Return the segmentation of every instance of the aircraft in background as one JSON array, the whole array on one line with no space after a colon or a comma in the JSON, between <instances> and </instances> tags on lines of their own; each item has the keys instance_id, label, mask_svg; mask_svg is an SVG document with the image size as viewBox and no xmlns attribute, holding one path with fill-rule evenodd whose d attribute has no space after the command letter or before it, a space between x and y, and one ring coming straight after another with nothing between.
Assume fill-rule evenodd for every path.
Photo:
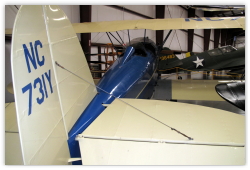
<instances>
[{"instance_id":1,"label":"aircraft in background","mask_svg":"<svg viewBox=\"0 0 250 170\"><path fill-rule=\"evenodd\" d=\"M216 92L224 99L230 103L244 111L245 111L245 82L232 82L230 83L225 83L216 85L215 90L216 88Z\"/></svg>"},{"instance_id":2,"label":"aircraft in background","mask_svg":"<svg viewBox=\"0 0 250 170\"><path fill-rule=\"evenodd\" d=\"M215 87L216 92L224 99L228 102L239 108L244 111L245 111L245 69L242 75L240 82L234 82L219 84L218 83Z\"/></svg>"},{"instance_id":3,"label":"aircraft in background","mask_svg":"<svg viewBox=\"0 0 250 170\"><path fill-rule=\"evenodd\" d=\"M237 11L235 10L239 11L243 11L241 12L245 11L245 6L243 5L234 5L230 6L226 5L191 5L189 6L188 7L188 8L192 8L197 10L208 11Z\"/></svg>"},{"instance_id":4,"label":"aircraft in background","mask_svg":"<svg viewBox=\"0 0 250 170\"><path fill-rule=\"evenodd\" d=\"M170 160L175 160L177 164L244 164L245 147L244 140L244 117L232 113L204 107L164 101L160 102L152 100L147 100L153 93L152 87L156 80L157 56L163 47L157 47L153 41L145 37L135 39L130 41L124 52L109 69L97 85L95 86L84 54L75 32L86 32L86 23L77 24L77 28L71 25L67 17L58 6L34 6L23 6L19 9L14 25L12 41L12 72L18 127L21 145L23 164L66 164L73 159L74 164L91 164L87 159L96 159L92 164L117 164L108 157L118 157L119 164L141 164L136 161L138 157L146 159L154 155L147 163L152 164L174 164ZM104 32L112 31L119 28L103 22L104 26L88 23L89 32L94 32L98 30ZM84 137L84 146L90 144L85 140L102 140L97 147L87 147L92 151L83 151L79 146L78 137ZM215 21L222 22L229 22L231 27L239 27L233 25L234 21L239 19L225 19L215 20L209 19L202 21L202 26L207 29L206 22L212 23L215 29L222 26L216 26ZM97 123L99 119L104 117L106 117L94 131L103 133L96 137L91 133L86 136L81 134ZM221 127L221 123L215 120L219 115L224 121L224 125L234 130L229 140ZM166 25L174 26L172 24L162 24L165 20L155 20L161 23L153 25L151 19L142 29L152 29L147 27L154 25L154 28L161 29ZM125 20L124 24L118 23L125 29L140 29L143 24L129 27L129 22ZM196 21L192 19L180 20L188 25L187 28L197 28L197 25L191 23ZM129 162L125 160L132 157L127 155L133 148L137 150L137 157ZM143 142L136 146L134 145L115 146L117 140L120 144L130 142ZM219 162L213 158L218 154L226 154L226 158L220 157ZM127 146L126 153L114 153ZM114 106L119 106L113 112L108 110ZM185 114L183 109L191 110L192 113ZM204 119L199 115L206 116L209 112L208 118ZM32 21L32 26L26 24ZM208 133L213 136L203 136ZM166 109L157 109L168 106ZM174 150L173 144L178 147ZM151 106L145 111L146 106ZM189 116L193 113L197 116ZM148 151L147 155L142 151ZM148 131L148 127L153 128ZM107 144L110 140L112 144ZM87 154L87 158L82 159ZM118 100L121 104L117 105ZM182 149L176 152L178 148ZM186 24L178 24L182 26Z\"/></svg>"},{"instance_id":5,"label":"aircraft in background","mask_svg":"<svg viewBox=\"0 0 250 170\"><path fill-rule=\"evenodd\" d=\"M178 71L209 71L207 72L214 70L232 70L228 73L230 74L235 73L241 73L241 75L244 70L245 66L245 47L243 47L236 49L236 48L229 45L230 46L225 46L200 53L194 54L190 56L183 59L180 59L173 54L171 54L167 56L162 56L160 59L158 67L158 73L163 74L177 73L176 72L176 68L178 68ZM177 79L181 79L180 75Z\"/></svg>"}]
</instances>

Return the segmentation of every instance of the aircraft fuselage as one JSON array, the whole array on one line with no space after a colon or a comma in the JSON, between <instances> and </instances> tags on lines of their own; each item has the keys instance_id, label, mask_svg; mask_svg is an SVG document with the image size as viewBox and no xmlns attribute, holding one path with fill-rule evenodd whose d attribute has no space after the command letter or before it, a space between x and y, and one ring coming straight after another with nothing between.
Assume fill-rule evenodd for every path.
<instances>
[{"instance_id":1,"label":"aircraft fuselage","mask_svg":"<svg viewBox=\"0 0 250 170\"><path fill-rule=\"evenodd\" d=\"M104 111L105 107L103 104L109 104L113 102L115 98L142 98L146 99L151 97L153 93L153 87L155 83L156 79L155 68L156 70L156 46L152 42L144 44L144 42L137 42L127 47L125 51L114 63L104 75L97 85L97 90L98 92L91 102L81 115L75 124L72 128L69 133L69 138L68 142L70 150L71 157L80 157L80 152L78 143L75 139L76 135L80 134Z\"/></svg>"},{"instance_id":2,"label":"aircraft fuselage","mask_svg":"<svg viewBox=\"0 0 250 170\"><path fill-rule=\"evenodd\" d=\"M181 60L176 59L172 59L164 60L160 61L159 70L162 74L174 73L176 71L175 67L179 67L178 71L201 71L222 70L230 70L236 68L240 68L244 67L245 63L245 49L244 47L237 49L231 46L225 46L223 47L217 48L212 50L206 51L202 53L196 54Z\"/></svg>"}]
</instances>

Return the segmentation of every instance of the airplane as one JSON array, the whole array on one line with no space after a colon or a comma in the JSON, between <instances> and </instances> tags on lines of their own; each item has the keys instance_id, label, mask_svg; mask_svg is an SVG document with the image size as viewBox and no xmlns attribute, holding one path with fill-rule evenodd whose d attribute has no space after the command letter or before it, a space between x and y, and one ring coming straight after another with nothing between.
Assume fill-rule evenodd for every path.
<instances>
[{"instance_id":1,"label":"airplane","mask_svg":"<svg viewBox=\"0 0 250 170\"><path fill-rule=\"evenodd\" d=\"M241 74L245 67L245 47L243 47L236 49L235 47L228 45L229 46L225 46L210 50L200 53L194 54L190 56L183 59L180 59L173 54L171 54L167 56L161 56L158 67L158 73L163 74L177 73L176 72L176 68L178 68L178 71L209 71L207 72L214 70L232 70L227 74L237 73L235 72L240 71ZM178 79L182 79L181 76L178 76Z\"/></svg>"},{"instance_id":2,"label":"airplane","mask_svg":"<svg viewBox=\"0 0 250 170\"><path fill-rule=\"evenodd\" d=\"M245 82L230 82L232 83L227 83L219 84L215 86L216 92L224 99L230 103L244 111L245 111Z\"/></svg>"},{"instance_id":3,"label":"airplane","mask_svg":"<svg viewBox=\"0 0 250 170\"><path fill-rule=\"evenodd\" d=\"M38 6L24 5L18 10L12 34L11 59L15 104L23 163L27 165L70 164L67 162L74 162L71 164L132 165L148 164L155 165L166 164L193 165L240 165L245 164L245 120L244 116L221 110L188 104L165 101L145 100L151 97L153 91L150 87L154 85L156 78L158 48L153 41L145 37L131 40L124 53L116 61L105 74L96 87L95 85L82 49L75 32L86 32L84 24L71 24L64 12L58 6L50 5ZM214 21L230 23L230 27L237 27L233 23L240 24L234 20L242 21L242 18L234 19L210 19L205 20L201 25L206 28L206 23L212 20L213 28L222 28L221 23L217 27ZM113 27L102 29L105 22L92 29L92 23L87 23L89 31L109 31L122 28ZM141 28L143 24L127 28L129 24L126 20L123 29ZM198 25L189 23L187 28L194 28ZM163 29L162 21L166 22L166 20L160 20L159 29ZM184 23L192 21L182 19ZM27 27L28 22L34 23Z\"/></svg>"},{"instance_id":4,"label":"airplane","mask_svg":"<svg viewBox=\"0 0 250 170\"><path fill-rule=\"evenodd\" d=\"M205 5L191 5L187 7L190 8L191 8L204 11L237 11L235 10L240 11L245 11L245 7L242 5L231 6L225 5L209 5L211 6Z\"/></svg>"}]
</instances>

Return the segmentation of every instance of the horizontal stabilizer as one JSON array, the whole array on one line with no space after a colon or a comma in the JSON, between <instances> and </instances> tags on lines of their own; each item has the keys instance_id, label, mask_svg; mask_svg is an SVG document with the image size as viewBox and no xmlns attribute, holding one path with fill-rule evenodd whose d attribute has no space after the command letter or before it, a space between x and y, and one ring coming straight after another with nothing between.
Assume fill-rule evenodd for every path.
<instances>
[{"instance_id":1,"label":"horizontal stabilizer","mask_svg":"<svg viewBox=\"0 0 250 170\"><path fill-rule=\"evenodd\" d=\"M83 133L78 136L82 155L83 164L100 165L243 165L245 162L245 117L234 113L217 109L201 106L189 104L155 100L131 99L117 99L105 109L105 110Z\"/></svg>"}]
</instances>

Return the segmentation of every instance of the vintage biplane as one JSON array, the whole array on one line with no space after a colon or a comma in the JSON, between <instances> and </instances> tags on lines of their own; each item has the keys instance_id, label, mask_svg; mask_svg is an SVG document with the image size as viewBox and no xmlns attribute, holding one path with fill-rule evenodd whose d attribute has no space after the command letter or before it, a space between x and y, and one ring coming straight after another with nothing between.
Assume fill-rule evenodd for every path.
<instances>
[{"instance_id":1,"label":"vintage biplane","mask_svg":"<svg viewBox=\"0 0 250 170\"><path fill-rule=\"evenodd\" d=\"M176 73L176 69L178 69L177 74L178 72L179 71L210 71L214 70L218 71L223 70L230 70L229 74L236 73L234 72L240 71L239 73L240 75L244 71L245 65L245 47L243 47L236 49L235 47L228 45L229 46L225 46L200 53L194 54L183 59L180 59L174 54L165 55L161 56L158 67L158 72L161 74L165 74ZM181 79L180 75L178 78Z\"/></svg>"},{"instance_id":2,"label":"vintage biplane","mask_svg":"<svg viewBox=\"0 0 250 170\"><path fill-rule=\"evenodd\" d=\"M24 5L18 10L12 34L12 51L11 55L13 82L18 129L16 133L12 133L7 128L6 136L11 134L20 135L21 160L24 165L34 165L67 164L100 165L245 165L245 117L234 113L212 108L188 104L167 101L147 100L152 94L152 86L155 81L158 48L153 41L144 37L132 40L123 53L110 68L97 85L95 85L76 33L91 32L102 32L117 31L123 29L178 29L182 28L191 29L222 28L244 28L244 18L230 18L168 19L121 21L115 21L96 23L83 23L71 24L64 12L58 6L50 5L40 6ZM11 160L19 153L11 150L15 153L7 158ZM6 139L8 145L16 141ZM169 24L173 22L177 24Z\"/></svg>"}]
</instances>

